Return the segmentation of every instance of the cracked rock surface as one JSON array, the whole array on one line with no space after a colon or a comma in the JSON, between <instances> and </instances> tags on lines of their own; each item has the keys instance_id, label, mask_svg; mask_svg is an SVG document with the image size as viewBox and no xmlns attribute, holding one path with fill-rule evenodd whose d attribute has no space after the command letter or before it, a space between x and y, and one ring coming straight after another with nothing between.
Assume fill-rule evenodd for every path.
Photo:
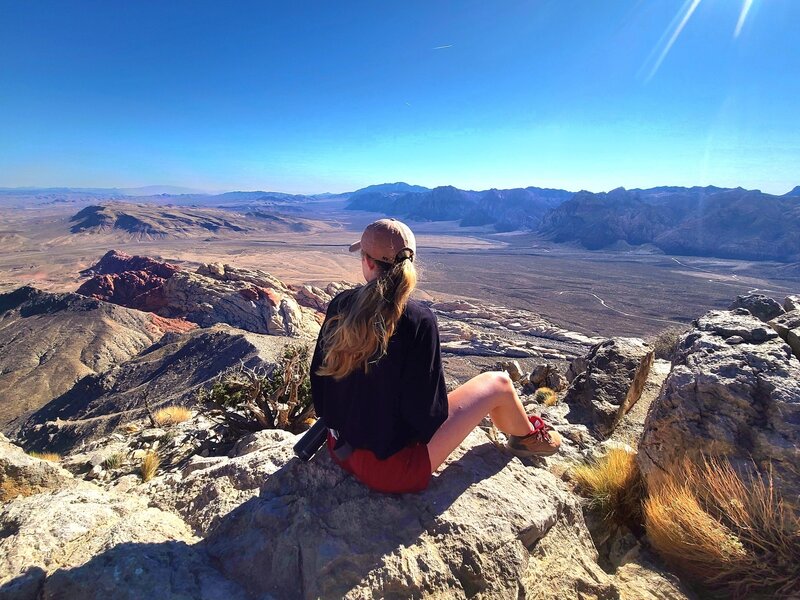
<instances>
[{"instance_id":1,"label":"cracked rock surface","mask_svg":"<svg viewBox=\"0 0 800 600\"><path fill-rule=\"evenodd\" d=\"M740 309L732 311L711 311L697 321L695 327L683 336L679 345L679 356L647 418L639 450L639 462L646 477L657 477L659 472L686 455L696 459L701 455L726 456L736 465L746 468L751 459L764 470L771 464L776 487L780 488L785 500L796 507L800 486L797 464L800 460L800 363L777 333L747 312Z\"/></svg>"}]
</instances>

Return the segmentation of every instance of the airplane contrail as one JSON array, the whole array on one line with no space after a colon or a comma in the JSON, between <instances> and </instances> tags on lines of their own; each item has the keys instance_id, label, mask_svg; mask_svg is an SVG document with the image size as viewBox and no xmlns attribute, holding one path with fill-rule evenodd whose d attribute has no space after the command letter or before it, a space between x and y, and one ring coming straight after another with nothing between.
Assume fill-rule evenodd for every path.
<instances>
[{"instance_id":1,"label":"airplane contrail","mask_svg":"<svg viewBox=\"0 0 800 600\"><path fill-rule=\"evenodd\" d=\"M453 44L448 44L450 45L446 45L438 46L431 49L435 50L438 50L445 49L453 47Z\"/></svg>"},{"instance_id":2,"label":"airplane contrail","mask_svg":"<svg viewBox=\"0 0 800 600\"><path fill-rule=\"evenodd\" d=\"M658 70L674 44L680 35L701 1L702 0L687 0L684 5L685 9L685 14L678 24L669 40L663 49L646 79L646 81L651 80Z\"/></svg>"}]
</instances>

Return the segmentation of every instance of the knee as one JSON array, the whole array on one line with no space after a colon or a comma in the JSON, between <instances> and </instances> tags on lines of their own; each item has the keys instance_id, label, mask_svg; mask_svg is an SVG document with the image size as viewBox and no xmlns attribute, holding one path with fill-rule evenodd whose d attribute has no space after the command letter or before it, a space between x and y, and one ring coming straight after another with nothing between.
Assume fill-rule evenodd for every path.
<instances>
[{"instance_id":1,"label":"knee","mask_svg":"<svg viewBox=\"0 0 800 600\"><path fill-rule=\"evenodd\" d=\"M493 371L485 374L491 378L491 384L495 394L500 395L513 395L514 391L514 386L509 374L505 371Z\"/></svg>"}]
</instances>

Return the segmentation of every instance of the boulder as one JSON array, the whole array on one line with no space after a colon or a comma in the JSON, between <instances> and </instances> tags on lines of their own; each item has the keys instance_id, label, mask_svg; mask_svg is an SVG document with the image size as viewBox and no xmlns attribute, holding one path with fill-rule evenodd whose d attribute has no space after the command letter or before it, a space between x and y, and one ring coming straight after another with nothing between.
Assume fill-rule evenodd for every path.
<instances>
[{"instance_id":1,"label":"boulder","mask_svg":"<svg viewBox=\"0 0 800 600\"><path fill-rule=\"evenodd\" d=\"M746 469L754 463L765 470L771 467L776 486L790 505L797 505L800 481L796 465L800 462L800 364L778 334L749 313L740 309L736 311L712 311L697 321L694 328L684 335L679 345L675 366L665 382L647 417L637 459L648 481L686 456L696 459L703 455L728 457L733 464ZM743 343L731 345L726 342L733 334L745 338Z\"/></svg>"},{"instance_id":2,"label":"boulder","mask_svg":"<svg viewBox=\"0 0 800 600\"><path fill-rule=\"evenodd\" d=\"M518 361L514 360L510 361L503 361L499 362L495 365L496 370L507 372L512 381L516 382L520 381L523 377L522 369Z\"/></svg>"},{"instance_id":3,"label":"boulder","mask_svg":"<svg viewBox=\"0 0 800 600\"><path fill-rule=\"evenodd\" d=\"M791 348L795 356L800 360L800 309L796 309L779 316L769 323L780 336Z\"/></svg>"},{"instance_id":4,"label":"boulder","mask_svg":"<svg viewBox=\"0 0 800 600\"><path fill-rule=\"evenodd\" d=\"M588 363L588 360L586 356L579 356L571 361L566 373L565 377L568 383L572 383L576 377L585 371Z\"/></svg>"},{"instance_id":5,"label":"boulder","mask_svg":"<svg viewBox=\"0 0 800 600\"><path fill-rule=\"evenodd\" d=\"M568 384L567 379L559 372L557 368L549 364L544 364L536 366L529 376L529 381L532 388L547 387L557 392L562 391L567 388Z\"/></svg>"},{"instance_id":6,"label":"boulder","mask_svg":"<svg viewBox=\"0 0 800 600\"><path fill-rule=\"evenodd\" d=\"M741 308L748 310L752 315L765 322L769 321L785 312L783 307L775 300L762 294L749 294L745 295L739 295L736 299L728 308L730 310Z\"/></svg>"},{"instance_id":7,"label":"boulder","mask_svg":"<svg viewBox=\"0 0 800 600\"><path fill-rule=\"evenodd\" d=\"M6 502L18 497L23 497L44 492L75 486L77 482L69 472L52 462L32 457L27 454L20 448L12 443L0 433L0 502Z\"/></svg>"},{"instance_id":8,"label":"boulder","mask_svg":"<svg viewBox=\"0 0 800 600\"><path fill-rule=\"evenodd\" d=\"M620 420L638 400L643 390L654 359L654 351L640 338L626 338L622 337L609 339L594 346L586 358L586 369L574 378L563 401L570 406L570 421L584 423L602 438L608 437Z\"/></svg>"},{"instance_id":9,"label":"boulder","mask_svg":"<svg viewBox=\"0 0 800 600\"><path fill-rule=\"evenodd\" d=\"M784 311L788 313L796 310L800 309L800 295L789 295L784 299L783 306Z\"/></svg>"},{"instance_id":10,"label":"boulder","mask_svg":"<svg viewBox=\"0 0 800 600\"><path fill-rule=\"evenodd\" d=\"M79 598L83 600L159 598L245 599L239 586L226 580L211 567L205 555L194 546L197 540L177 516L148 506L146 497L103 491L86 483L84 488L20 498L4 505L0 509L0 597L24 600L49 599L68 600Z\"/></svg>"},{"instance_id":11,"label":"boulder","mask_svg":"<svg viewBox=\"0 0 800 600\"><path fill-rule=\"evenodd\" d=\"M294 458L264 481L259 494L228 514L212 531L203 544L224 575L243 584L252 597L292 599L306 598L513 597L563 597L563 589L581 589L586 597L615 598L610 577L600 569L577 502L560 481L543 469L529 467L497 450L479 430L472 433L422 494L390 495L373 493L332 463L324 451L307 464Z\"/></svg>"}]
</instances>

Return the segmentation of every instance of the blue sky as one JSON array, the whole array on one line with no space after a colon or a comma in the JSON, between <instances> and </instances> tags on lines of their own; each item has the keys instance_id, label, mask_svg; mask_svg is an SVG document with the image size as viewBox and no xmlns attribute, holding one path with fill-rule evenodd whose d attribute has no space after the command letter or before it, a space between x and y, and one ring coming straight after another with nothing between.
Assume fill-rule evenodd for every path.
<instances>
[{"instance_id":1,"label":"blue sky","mask_svg":"<svg viewBox=\"0 0 800 600\"><path fill-rule=\"evenodd\" d=\"M800 183L800 5L797 0L606 0L257 2L111 1L28 2L0 0L0 186L132 186L165 184L212 190L257 189L297 192L347 191L373 183L402 180L429 186L449 184L472 189L534 185L600 191L618 187L712 184L783 193Z\"/></svg>"}]
</instances>

